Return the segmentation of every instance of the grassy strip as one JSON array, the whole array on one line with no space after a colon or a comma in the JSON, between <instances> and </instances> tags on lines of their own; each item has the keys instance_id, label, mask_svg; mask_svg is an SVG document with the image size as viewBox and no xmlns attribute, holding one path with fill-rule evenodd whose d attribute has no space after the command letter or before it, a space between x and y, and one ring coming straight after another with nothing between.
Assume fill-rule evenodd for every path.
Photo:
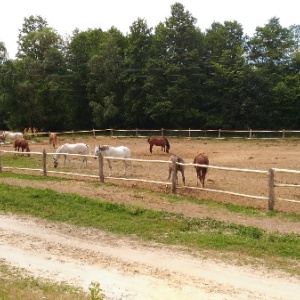
<instances>
[{"instance_id":1,"label":"grassy strip","mask_svg":"<svg viewBox=\"0 0 300 300\"><path fill-rule=\"evenodd\" d=\"M45 280L37 279L25 274L23 270L21 271L16 268L7 265L2 261L0 261L0 299L11 300L38 300L42 299L53 300L61 299L68 300L79 300L90 299L83 291L79 289L62 283L58 284Z\"/></svg>"},{"instance_id":2,"label":"grassy strip","mask_svg":"<svg viewBox=\"0 0 300 300\"><path fill-rule=\"evenodd\" d=\"M20 174L8 172L1 172L0 174L0 178L10 178L26 180L45 181L62 181L69 180L61 177L52 177L46 176L48 177L37 175Z\"/></svg>"},{"instance_id":3,"label":"grassy strip","mask_svg":"<svg viewBox=\"0 0 300 300\"><path fill-rule=\"evenodd\" d=\"M264 257L268 256L300 260L300 242L299 235L291 234L270 234L259 228L221 222L208 218L204 219L190 218L181 215L148 210L133 206L128 206L96 200L74 194L61 194L48 189L24 188L0 183L0 210L7 212L23 213L53 221L66 222L80 226L88 226L119 234L128 234L137 236L141 238L167 244L188 246L193 249L211 249L225 251L231 251L256 257Z\"/></svg>"}]
</instances>

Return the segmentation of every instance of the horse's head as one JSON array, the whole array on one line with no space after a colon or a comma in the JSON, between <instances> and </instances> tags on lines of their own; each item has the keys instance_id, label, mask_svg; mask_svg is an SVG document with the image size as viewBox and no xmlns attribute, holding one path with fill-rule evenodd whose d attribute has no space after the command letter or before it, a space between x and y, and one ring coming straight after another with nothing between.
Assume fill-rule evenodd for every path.
<instances>
[{"instance_id":1,"label":"horse's head","mask_svg":"<svg viewBox=\"0 0 300 300\"><path fill-rule=\"evenodd\" d=\"M101 146L96 146L94 152L95 160L99 155L99 147Z\"/></svg>"},{"instance_id":2,"label":"horse's head","mask_svg":"<svg viewBox=\"0 0 300 300\"><path fill-rule=\"evenodd\" d=\"M57 168L58 164L58 159L55 157L53 157L54 168Z\"/></svg>"}]
</instances>

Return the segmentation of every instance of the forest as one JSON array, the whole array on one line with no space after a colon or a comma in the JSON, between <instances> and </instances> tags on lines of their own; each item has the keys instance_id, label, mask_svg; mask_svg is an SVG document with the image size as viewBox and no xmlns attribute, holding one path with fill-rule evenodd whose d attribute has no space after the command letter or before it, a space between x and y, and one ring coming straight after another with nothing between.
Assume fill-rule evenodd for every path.
<instances>
[{"instance_id":1,"label":"forest","mask_svg":"<svg viewBox=\"0 0 300 300\"><path fill-rule=\"evenodd\" d=\"M291 25L287 28L281 26L279 18L273 17L262 27L257 26L253 36L244 35L243 26L236 21L215 22L203 33L196 25L196 19L181 3L177 2L170 7L170 15L153 29L147 25L147 20L139 18L132 23L129 32L125 35L113 26L107 32L97 28L84 31L74 29L71 36L64 38L54 29L50 27L42 16L25 17L18 36L18 52L15 59L9 59L5 44L0 41L0 128L4 130L20 130L33 127L43 131L54 131L111 128L126 129L157 129L161 128L178 129L254 129L258 130L287 129L299 129L300 121L300 25Z\"/></svg>"}]
</instances>

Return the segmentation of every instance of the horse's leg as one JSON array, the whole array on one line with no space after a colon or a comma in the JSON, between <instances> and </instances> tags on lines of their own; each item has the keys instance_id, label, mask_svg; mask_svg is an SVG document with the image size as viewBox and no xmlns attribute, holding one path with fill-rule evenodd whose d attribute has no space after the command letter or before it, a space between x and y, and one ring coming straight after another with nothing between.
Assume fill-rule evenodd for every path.
<instances>
[{"instance_id":1,"label":"horse's leg","mask_svg":"<svg viewBox=\"0 0 300 300\"><path fill-rule=\"evenodd\" d=\"M182 179L184 187L185 185L185 178L184 171L185 170L181 169Z\"/></svg>"},{"instance_id":2,"label":"horse's leg","mask_svg":"<svg viewBox=\"0 0 300 300\"><path fill-rule=\"evenodd\" d=\"M69 162L70 162L69 158L66 157L68 156L66 155L64 155L64 167L66 164L66 160L68 159Z\"/></svg>"},{"instance_id":3,"label":"horse's leg","mask_svg":"<svg viewBox=\"0 0 300 300\"><path fill-rule=\"evenodd\" d=\"M152 155L152 150L153 146L154 145L150 144L150 152Z\"/></svg>"},{"instance_id":4,"label":"horse's leg","mask_svg":"<svg viewBox=\"0 0 300 300\"><path fill-rule=\"evenodd\" d=\"M197 187L199 184L199 180L201 183L201 178L200 180L201 177L200 172L201 172L199 167L196 167L197 182Z\"/></svg>"},{"instance_id":5,"label":"horse's leg","mask_svg":"<svg viewBox=\"0 0 300 300\"><path fill-rule=\"evenodd\" d=\"M123 161L124 165L124 174L123 172L124 176L126 173L127 161L125 160Z\"/></svg>"},{"instance_id":6,"label":"horse's leg","mask_svg":"<svg viewBox=\"0 0 300 300\"><path fill-rule=\"evenodd\" d=\"M109 170L110 168L109 176L113 175L112 174L112 167L111 160L108 160Z\"/></svg>"},{"instance_id":7,"label":"horse's leg","mask_svg":"<svg viewBox=\"0 0 300 300\"><path fill-rule=\"evenodd\" d=\"M169 173L168 180L170 180L172 171L172 166L169 166Z\"/></svg>"},{"instance_id":8,"label":"horse's leg","mask_svg":"<svg viewBox=\"0 0 300 300\"><path fill-rule=\"evenodd\" d=\"M205 167L202 172L202 184L204 188L206 173L207 173L207 169Z\"/></svg>"}]
</instances>

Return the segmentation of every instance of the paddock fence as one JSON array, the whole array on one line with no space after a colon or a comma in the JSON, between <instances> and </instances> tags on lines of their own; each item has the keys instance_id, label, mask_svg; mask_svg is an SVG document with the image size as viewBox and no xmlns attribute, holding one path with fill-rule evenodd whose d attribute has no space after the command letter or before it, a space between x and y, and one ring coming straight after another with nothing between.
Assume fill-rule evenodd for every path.
<instances>
[{"instance_id":1,"label":"paddock fence","mask_svg":"<svg viewBox=\"0 0 300 300\"><path fill-rule=\"evenodd\" d=\"M110 128L106 129L96 129L75 131L75 130L57 132L58 135L83 135L95 137L98 136L132 137L146 137L158 135L169 137L196 138L216 138L220 139L231 138L260 139L275 139L296 138L300 138L300 130L287 130L283 129L279 130L256 130L252 129L244 130L210 129L167 129L163 128L159 129L141 129L137 128L133 129L117 129ZM48 136L50 132L37 131L33 132L27 131L23 134L30 137L37 136Z\"/></svg>"},{"instance_id":2,"label":"paddock fence","mask_svg":"<svg viewBox=\"0 0 300 300\"><path fill-rule=\"evenodd\" d=\"M285 201L289 202L300 203L300 200L297 196L296 199L283 198L275 196L275 188L299 188L300 184L280 183L276 182L275 177L276 173L300 174L300 171L287 169L271 168L268 170L261 170L232 168L209 165L210 166L187 163L189 164L183 164L166 160L150 160L130 158L103 157L100 153L93 173L89 172L85 167L81 166L79 167L80 172L75 172L72 168L69 172L64 171L60 171L51 167L52 158L55 153L47 153L44 148L43 152L30 152L30 158L27 159L27 153L20 154L20 151L0 150L0 172L12 170L38 172L45 176L52 174L71 176L87 177L97 179L100 183L104 183L105 179L121 181L125 181L149 183L168 186L171 186L171 190L173 194L177 193L178 189L187 189L203 191L214 193L220 193L249 198L265 201L269 210L273 211L277 202L280 201ZM265 195L255 195L227 190L221 189L215 189L203 187L186 185L181 187L177 183L176 164L185 166L185 168L190 168L198 166L204 166L213 169L224 171L250 173L263 175L263 177L268 187L267 191ZM143 163L142 168L146 164L162 164L172 168L172 173L171 180L158 180L154 178L146 179L142 178L105 176L104 165L104 160L109 160L107 159ZM18 165L9 166L9 161L7 158L4 164L4 157L20 157L20 155L26 160L30 159L34 156L38 156L37 163L37 167L33 168L32 166L16 166ZM94 159L92 161L96 160L94 155L69 154L66 153L67 156L81 158L85 157Z\"/></svg>"}]
</instances>

